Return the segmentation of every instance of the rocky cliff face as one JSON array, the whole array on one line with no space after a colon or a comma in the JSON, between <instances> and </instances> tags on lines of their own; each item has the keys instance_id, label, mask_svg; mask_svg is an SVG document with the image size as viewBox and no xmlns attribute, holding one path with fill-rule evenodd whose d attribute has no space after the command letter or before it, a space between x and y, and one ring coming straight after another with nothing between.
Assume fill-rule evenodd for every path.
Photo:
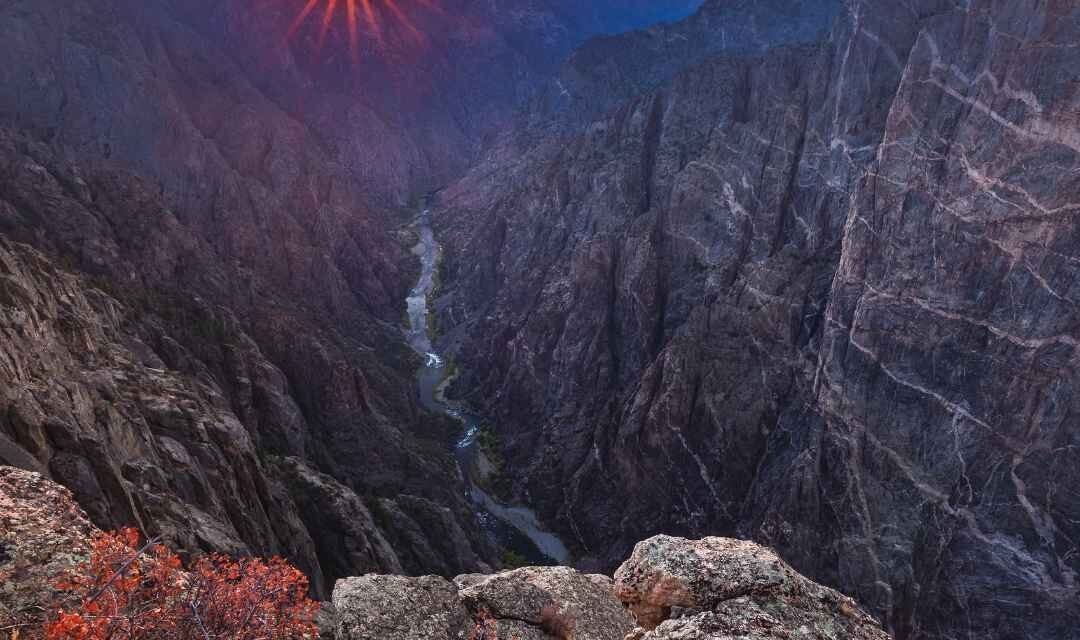
<instances>
[{"instance_id":1,"label":"rocky cliff face","mask_svg":"<svg viewBox=\"0 0 1080 640\"><path fill-rule=\"evenodd\" d=\"M689 535L740 533L772 545L805 574L856 595L900 638L1027 638L1068 637L1079 625L1076 545L1080 504L1067 489L1077 482L1074 375L1077 338L1075 224L1079 126L1075 42L1080 39L1080 13L1074 3L849 0L823 42L707 59L656 90L627 101L569 139L536 144L526 152L506 147L442 195L436 219L448 249L440 323L464 368L456 390L498 421L518 491L572 542L583 565L613 567L637 540L660 530Z\"/></svg>"},{"instance_id":2,"label":"rocky cliff face","mask_svg":"<svg viewBox=\"0 0 1080 640\"><path fill-rule=\"evenodd\" d=\"M852 640L887 640L890 636L850 598L815 583L796 572L771 550L747 541L711 537L695 541L660 535L637 544L630 558L619 567L614 576L616 596L628 607L640 627L627 640L664 640L738 637L753 640L769 638L846 638Z\"/></svg>"},{"instance_id":3,"label":"rocky cliff face","mask_svg":"<svg viewBox=\"0 0 1080 640\"><path fill-rule=\"evenodd\" d=\"M654 533L743 535L767 543L813 578L855 594L901 638L1066 638L1078 625L1075 393L1077 155L1080 151L1076 59L1080 12L1068 1L711 1L687 23L587 44L481 166L443 194L437 216L447 256L439 323L463 367L456 391L498 421L516 493L573 543L582 567L615 568L636 541ZM284 554L312 576L317 595L327 596L334 578L366 571L451 574L484 569L496 556L475 524L446 444L452 426L424 415L414 401L413 361L397 326L410 274L400 216L377 205L459 172L507 118L510 104L544 77L543 59L610 23L611 13L566 2L462 3L461 21L425 15L424 63L401 79L379 51L367 71L400 91L366 98L332 35L324 56L302 59L309 32L289 46L271 45L295 13L284 5L261 13L237 1L13 0L0 11L0 204L0 459L68 485L98 527L136 524L180 549ZM693 625L720 633L743 632L710 609ZM438 582L450 617L458 621L460 587Z\"/></svg>"},{"instance_id":4,"label":"rocky cliff face","mask_svg":"<svg viewBox=\"0 0 1080 640\"><path fill-rule=\"evenodd\" d=\"M369 340L395 345L393 330L369 315L366 326L333 325L313 307L303 306L267 277L225 262L136 178L123 173L95 172L57 159L46 147L6 132L0 138L0 226L7 237L36 243L41 249L3 239L0 321L3 385L0 395L0 460L39 471L68 486L100 528L134 525L180 549L284 554L312 576L317 593L327 594L327 581L361 570L450 571L480 566L490 555L456 486L457 473L434 424L420 416L410 397L410 357L387 346L376 355ZM451 557L433 550L449 539L476 551ZM355 322L365 318L363 309L354 306ZM392 513L380 508L384 500L397 506ZM426 523L417 537L414 519Z\"/></svg>"},{"instance_id":5,"label":"rocky cliff face","mask_svg":"<svg viewBox=\"0 0 1080 640\"><path fill-rule=\"evenodd\" d=\"M33 126L30 134L0 132L0 229L5 237L3 317L3 390L0 394L2 461L42 471L71 487L99 527L137 524L178 548L283 553L312 576L316 594L328 595L328 581L362 570L454 572L482 567L492 555L462 498L455 464L446 451L444 426L421 415L413 397L413 362L396 329L409 271L390 214L368 207L302 126L276 110L227 69L214 87L196 83L214 77L205 58L173 68L106 56L67 41L70 66L115 64L115 84L68 85L71 127L92 117L82 110L93 92L120 92L101 99L120 110L116 162L94 157L86 147L41 143ZM203 136L194 124L211 99L224 110L214 114L217 138ZM180 29L171 55L193 55L202 45ZM114 28L134 39L121 45L95 39L94 45L138 52L138 39L120 20ZM102 141L77 126L56 138L86 134L91 145ZM141 131L147 113L171 116ZM84 19L105 22L110 15L93 13ZM182 175L191 182L174 191ZM454 555L442 553L452 540Z\"/></svg>"},{"instance_id":6,"label":"rocky cliff face","mask_svg":"<svg viewBox=\"0 0 1080 640\"><path fill-rule=\"evenodd\" d=\"M839 0L728 0L707 2L683 22L658 24L646 29L590 39L574 52L555 77L543 83L520 115L511 136L543 140L557 133L574 132L604 115L621 103L659 86L681 71L718 55L759 53L778 46L819 42L827 32L844 4Z\"/></svg>"}]
</instances>

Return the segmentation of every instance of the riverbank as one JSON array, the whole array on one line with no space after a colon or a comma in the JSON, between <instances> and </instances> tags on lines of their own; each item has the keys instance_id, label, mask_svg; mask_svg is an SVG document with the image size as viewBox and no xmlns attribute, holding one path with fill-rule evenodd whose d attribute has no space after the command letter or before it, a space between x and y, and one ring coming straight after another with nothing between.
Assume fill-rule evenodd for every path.
<instances>
[{"instance_id":1,"label":"riverbank","mask_svg":"<svg viewBox=\"0 0 1080 640\"><path fill-rule=\"evenodd\" d=\"M466 486L467 495L485 532L512 557L519 558L531 564L570 564L570 552L557 536L543 529L535 513L525 506L502 504L472 480L480 452L477 437L484 420L445 398L445 391L455 373L446 356L436 352L431 339L432 298L436 288L439 250L430 221L430 211L421 203L414 227L417 241L412 250L421 263L421 270L416 284L407 298L408 320L407 336L410 346L421 356L423 363L416 374L420 403L426 410L451 417L462 424L462 435L456 443L454 453Z\"/></svg>"}]
</instances>

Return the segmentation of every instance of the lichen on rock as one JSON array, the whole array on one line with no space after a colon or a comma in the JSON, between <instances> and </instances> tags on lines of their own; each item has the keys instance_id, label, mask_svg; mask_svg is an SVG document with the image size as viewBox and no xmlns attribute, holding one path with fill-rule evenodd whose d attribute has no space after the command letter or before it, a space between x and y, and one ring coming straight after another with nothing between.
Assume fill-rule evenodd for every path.
<instances>
[{"instance_id":1,"label":"lichen on rock","mask_svg":"<svg viewBox=\"0 0 1080 640\"><path fill-rule=\"evenodd\" d=\"M492 575L464 574L450 582L438 577L408 578L371 575L339 581L334 592L338 640L410 640L424 638L464 638L476 640L762 640L777 638L831 638L851 640L889 640L876 620L863 611L852 599L803 577L769 549L748 541L720 538L693 540L658 535L638 544L632 555L611 578L581 573L569 567L527 567Z\"/></svg>"},{"instance_id":2,"label":"lichen on rock","mask_svg":"<svg viewBox=\"0 0 1080 640\"><path fill-rule=\"evenodd\" d=\"M876 620L860 609L852 599L803 577L769 549L748 541L714 537L693 540L661 535L638 543L631 557L615 573L615 593L632 611L641 627L627 638L635 640L674 640L740 638L747 640L775 638L844 638L852 640L885 640L889 638Z\"/></svg>"},{"instance_id":3,"label":"lichen on rock","mask_svg":"<svg viewBox=\"0 0 1080 640\"><path fill-rule=\"evenodd\" d=\"M89 551L88 540L93 528L83 511L77 506L70 491L37 473L0 465L0 628L39 620L54 593L53 582L60 576L85 560Z\"/></svg>"}]
</instances>

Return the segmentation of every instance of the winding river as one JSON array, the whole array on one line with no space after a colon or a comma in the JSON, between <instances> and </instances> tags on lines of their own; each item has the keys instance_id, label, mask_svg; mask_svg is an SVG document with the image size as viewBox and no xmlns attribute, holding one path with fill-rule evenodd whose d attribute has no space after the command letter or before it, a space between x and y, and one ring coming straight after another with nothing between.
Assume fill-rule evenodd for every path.
<instances>
[{"instance_id":1,"label":"winding river","mask_svg":"<svg viewBox=\"0 0 1080 640\"><path fill-rule=\"evenodd\" d=\"M455 447L455 455L465 481L466 493L474 508L479 521L494 543L521 556L530 564L569 564L569 551L557 536L544 530L534 512L526 507L503 505L472 481L472 472L480 454L477 439L482 419L443 397L442 390L448 382L449 371L443 358L433 346L428 323L432 315L430 300L434 287L440 249L435 239L430 219L430 211L422 205L415 224L418 240L412 251L421 261L421 273L407 300L409 321L408 340L413 349L423 357L424 363L418 371L418 391L421 405L429 411L449 416L462 423L462 434Z\"/></svg>"}]
</instances>

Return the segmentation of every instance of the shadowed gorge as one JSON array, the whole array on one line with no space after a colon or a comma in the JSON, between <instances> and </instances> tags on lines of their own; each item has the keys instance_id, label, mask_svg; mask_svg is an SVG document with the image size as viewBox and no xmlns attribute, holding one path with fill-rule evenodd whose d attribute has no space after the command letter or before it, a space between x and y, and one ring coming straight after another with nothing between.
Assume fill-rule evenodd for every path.
<instances>
[{"instance_id":1,"label":"shadowed gorge","mask_svg":"<svg viewBox=\"0 0 1080 640\"><path fill-rule=\"evenodd\" d=\"M0 294L0 519L0 576L14 561L35 563L25 537L42 521L76 523L79 532L132 526L189 559L207 552L283 557L310 577L312 596L326 602L322 637L389 638L647 639L808 637L1067 640L1080 634L1080 437L1077 381L1080 178L1080 4L1073 0L671 0L666 2L537 0L9 0L0 12ZM35 605L29 582L0 596L1 612Z\"/></svg>"}]
</instances>

